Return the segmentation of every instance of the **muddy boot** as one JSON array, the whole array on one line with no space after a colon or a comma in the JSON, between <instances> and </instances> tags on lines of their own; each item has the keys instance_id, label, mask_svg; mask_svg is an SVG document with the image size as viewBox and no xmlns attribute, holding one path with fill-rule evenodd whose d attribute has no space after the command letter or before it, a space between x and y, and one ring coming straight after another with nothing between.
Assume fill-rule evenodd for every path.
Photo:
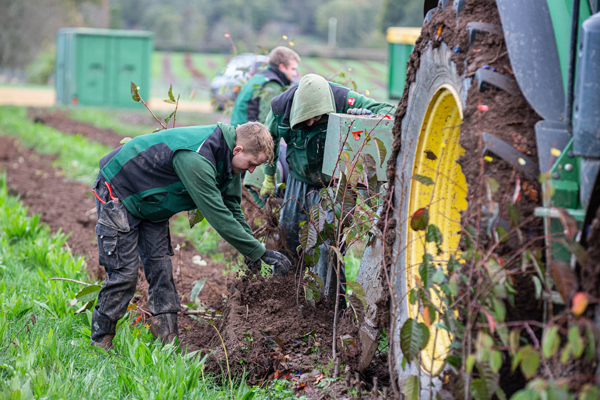
<instances>
[{"instance_id":1,"label":"muddy boot","mask_svg":"<svg viewBox=\"0 0 600 400\"><path fill-rule=\"evenodd\" d=\"M91 341L91 346L101 347L102 348L106 351L108 352L112 349L113 345L113 341L114 335L105 335L100 342Z\"/></svg>"},{"instance_id":2,"label":"muddy boot","mask_svg":"<svg viewBox=\"0 0 600 400\"><path fill-rule=\"evenodd\" d=\"M91 345L103 348L107 352L111 350L113 346L113 339L116 333L116 322L112 322L106 315L102 314L95 308L92 315L91 338Z\"/></svg>"},{"instance_id":3,"label":"muddy boot","mask_svg":"<svg viewBox=\"0 0 600 400\"><path fill-rule=\"evenodd\" d=\"M164 346L165 345L171 342L178 337L177 314L175 313L166 313L153 316L150 320L150 330L154 338L160 338Z\"/></svg>"}]
</instances>

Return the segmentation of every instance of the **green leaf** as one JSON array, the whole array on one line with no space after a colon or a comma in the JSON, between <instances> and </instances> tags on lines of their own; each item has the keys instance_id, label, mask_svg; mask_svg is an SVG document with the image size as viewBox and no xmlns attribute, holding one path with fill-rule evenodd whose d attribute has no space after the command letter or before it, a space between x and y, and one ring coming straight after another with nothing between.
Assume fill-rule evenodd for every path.
<instances>
[{"instance_id":1,"label":"green leaf","mask_svg":"<svg viewBox=\"0 0 600 400\"><path fill-rule=\"evenodd\" d=\"M249 389L244 395L241 399L242 400L252 400L256 394L257 393L253 390L255 389Z\"/></svg>"},{"instance_id":2,"label":"green leaf","mask_svg":"<svg viewBox=\"0 0 600 400\"><path fill-rule=\"evenodd\" d=\"M176 111L173 111L169 116L164 119L165 124L169 124L168 123L173 116L175 115Z\"/></svg>"},{"instance_id":3,"label":"green leaf","mask_svg":"<svg viewBox=\"0 0 600 400\"><path fill-rule=\"evenodd\" d=\"M141 98L139 94L137 85L132 82L130 88L132 99L137 102L141 102Z\"/></svg>"},{"instance_id":4,"label":"green leaf","mask_svg":"<svg viewBox=\"0 0 600 400\"><path fill-rule=\"evenodd\" d=\"M120 142L121 145L123 145L127 143L129 141L133 139L130 137L124 137Z\"/></svg>"},{"instance_id":5,"label":"green leaf","mask_svg":"<svg viewBox=\"0 0 600 400\"><path fill-rule=\"evenodd\" d=\"M542 339L542 352L543 356L547 359L551 358L558 351L560 344L560 338L558 332L558 326L554 325L546 328L545 327Z\"/></svg>"},{"instance_id":6,"label":"green leaf","mask_svg":"<svg viewBox=\"0 0 600 400\"><path fill-rule=\"evenodd\" d=\"M315 304L314 293L311 288L307 287L309 286L304 286L305 298L309 304L310 303L314 308L315 306Z\"/></svg>"},{"instance_id":7,"label":"green leaf","mask_svg":"<svg viewBox=\"0 0 600 400\"><path fill-rule=\"evenodd\" d=\"M377 138L373 138L375 142L379 157L379 163L380 167L382 166L385 160L387 152L384 142Z\"/></svg>"},{"instance_id":8,"label":"green leaf","mask_svg":"<svg viewBox=\"0 0 600 400\"><path fill-rule=\"evenodd\" d=\"M440 268L439 268L435 273L432 278L432 283L436 284L440 284L443 280L445 276L444 270Z\"/></svg>"},{"instance_id":9,"label":"green leaf","mask_svg":"<svg viewBox=\"0 0 600 400\"><path fill-rule=\"evenodd\" d=\"M507 400L507 398L505 392L499 387L498 387L495 393L498 399L499 400Z\"/></svg>"},{"instance_id":10,"label":"green leaf","mask_svg":"<svg viewBox=\"0 0 600 400\"><path fill-rule=\"evenodd\" d=\"M568 342L571 346L573 356L577 359L581 357L583 353L584 347L583 341L579 333L579 327L575 325L570 328L568 332Z\"/></svg>"},{"instance_id":11,"label":"green leaf","mask_svg":"<svg viewBox=\"0 0 600 400\"><path fill-rule=\"evenodd\" d=\"M418 377L414 375L409 375L406 379L404 383L404 396L405 400L418 400L420 392L419 385L419 381Z\"/></svg>"},{"instance_id":12,"label":"green leaf","mask_svg":"<svg viewBox=\"0 0 600 400\"><path fill-rule=\"evenodd\" d=\"M206 277L195 282L190 295L190 302L194 302L203 288L208 278Z\"/></svg>"},{"instance_id":13,"label":"green leaf","mask_svg":"<svg viewBox=\"0 0 600 400\"><path fill-rule=\"evenodd\" d=\"M494 350L493 349L492 354L490 361L490 367L493 372L496 373L499 371L502 365L502 354L499 350Z\"/></svg>"},{"instance_id":14,"label":"green leaf","mask_svg":"<svg viewBox=\"0 0 600 400\"><path fill-rule=\"evenodd\" d=\"M401 344L401 349L404 355L410 363L417 356L421 349L423 338L423 330L420 325L416 320L412 319L408 319L404 324L401 330L400 334Z\"/></svg>"},{"instance_id":15,"label":"green leaf","mask_svg":"<svg viewBox=\"0 0 600 400\"><path fill-rule=\"evenodd\" d=\"M470 385L470 389L469 389L475 400L489 400L492 396L488 396L488 391L487 393L485 382L482 380L478 378L473 380Z\"/></svg>"},{"instance_id":16,"label":"green leaf","mask_svg":"<svg viewBox=\"0 0 600 400\"><path fill-rule=\"evenodd\" d=\"M317 241L317 232L314 227L311 223L307 223L301 227L299 234L300 243L304 251L308 251L314 247Z\"/></svg>"},{"instance_id":17,"label":"green leaf","mask_svg":"<svg viewBox=\"0 0 600 400\"><path fill-rule=\"evenodd\" d=\"M175 102L175 100L172 90L172 85L170 85L169 92L168 91L168 96L171 101Z\"/></svg>"},{"instance_id":18,"label":"green leaf","mask_svg":"<svg viewBox=\"0 0 600 400\"><path fill-rule=\"evenodd\" d=\"M365 293L364 288L360 284L356 282L349 281L345 283L358 297L364 299L365 297Z\"/></svg>"},{"instance_id":19,"label":"green leaf","mask_svg":"<svg viewBox=\"0 0 600 400\"><path fill-rule=\"evenodd\" d=\"M441 232L437 226L433 224L427 225L426 242L433 242L437 244L437 245L441 245L443 241L443 237Z\"/></svg>"},{"instance_id":20,"label":"green leaf","mask_svg":"<svg viewBox=\"0 0 600 400\"><path fill-rule=\"evenodd\" d=\"M596 342L594 334L590 326L587 326L585 331L586 341L587 341L586 346L586 357L588 360L592 360L595 358L596 350Z\"/></svg>"},{"instance_id":21,"label":"green leaf","mask_svg":"<svg viewBox=\"0 0 600 400\"><path fill-rule=\"evenodd\" d=\"M458 294L458 275L456 274L454 274L450 279L448 283L449 288L451 293L453 296L457 296Z\"/></svg>"},{"instance_id":22,"label":"green leaf","mask_svg":"<svg viewBox=\"0 0 600 400\"><path fill-rule=\"evenodd\" d=\"M570 356L572 352L572 347L570 343L567 343L563 349L561 353L561 355L560 360L563 365L565 365L569 362Z\"/></svg>"},{"instance_id":23,"label":"green leaf","mask_svg":"<svg viewBox=\"0 0 600 400\"><path fill-rule=\"evenodd\" d=\"M84 304L81 308L76 311L75 310L75 314L79 314L87 310L88 310L92 309L95 302L95 299Z\"/></svg>"},{"instance_id":24,"label":"green leaf","mask_svg":"<svg viewBox=\"0 0 600 400\"><path fill-rule=\"evenodd\" d=\"M417 174L416 174L411 178L426 186L430 186L434 184L433 180L429 177Z\"/></svg>"},{"instance_id":25,"label":"green leaf","mask_svg":"<svg viewBox=\"0 0 600 400\"><path fill-rule=\"evenodd\" d=\"M306 253L304 257L304 261L307 265L309 267L314 267L318 262L319 261L321 252L320 247L314 247L314 248Z\"/></svg>"},{"instance_id":26,"label":"green leaf","mask_svg":"<svg viewBox=\"0 0 600 400\"><path fill-rule=\"evenodd\" d=\"M192 228L197 224L204 220L203 214L197 209L193 209L195 210L189 210L188 213L188 219L190 226L190 228Z\"/></svg>"},{"instance_id":27,"label":"green leaf","mask_svg":"<svg viewBox=\"0 0 600 400\"><path fill-rule=\"evenodd\" d=\"M321 278L316 274L310 271L307 271L306 274L310 276L318 283L322 290L323 288L324 290L325 286Z\"/></svg>"},{"instance_id":28,"label":"green leaf","mask_svg":"<svg viewBox=\"0 0 600 400\"><path fill-rule=\"evenodd\" d=\"M420 326L422 331L421 350L425 349L429 341L430 337L430 332L428 327L423 323L419 323Z\"/></svg>"},{"instance_id":29,"label":"green leaf","mask_svg":"<svg viewBox=\"0 0 600 400\"><path fill-rule=\"evenodd\" d=\"M427 253L423 255L423 262L419 267L419 271L420 277L423 283L424 288L427 289L431 287L433 275L435 274L436 270L431 262L433 259L430 254Z\"/></svg>"},{"instance_id":30,"label":"green leaf","mask_svg":"<svg viewBox=\"0 0 600 400\"><path fill-rule=\"evenodd\" d=\"M578 400L596 400L600 398L600 394L597 386L589 383L584 385L579 394Z\"/></svg>"},{"instance_id":31,"label":"green leaf","mask_svg":"<svg viewBox=\"0 0 600 400\"><path fill-rule=\"evenodd\" d=\"M527 379L531 379L536 373L539 366L540 360L540 356L537 350L530 346L524 346L518 353L522 353L521 370L524 375Z\"/></svg>"},{"instance_id":32,"label":"green leaf","mask_svg":"<svg viewBox=\"0 0 600 400\"><path fill-rule=\"evenodd\" d=\"M451 356L446 357L445 362L453 366L458 369L462 366L462 361L459 357L450 355Z\"/></svg>"},{"instance_id":33,"label":"green leaf","mask_svg":"<svg viewBox=\"0 0 600 400\"><path fill-rule=\"evenodd\" d=\"M82 289L76 296L77 301L86 303L96 299L98 296L101 286L95 285L90 285L92 286L87 286Z\"/></svg>"},{"instance_id":34,"label":"green leaf","mask_svg":"<svg viewBox=\"0 0 600 400\"><path fill-rule=\"evenodd\" d=\"M465 364L467 374L471 374L475 363L475 358L476 358L474 354L472 354L468 356Z\"/></svg>"},{"instance_id":35,"label":"green leaf","mask_svg":"<svg viewBox=\"0 0 600 400\"><path fill-rule=\"evenodd\" d=\"M308 282L308 287L312 290L313 294L313 297L316 303L317 302L320 300L320 292L315 283L313 282Z\"/></svg>"},{"instance_id":36,"label":"green leaf","mask_svg":"<svg viewBox=\"0 0 600 400\"><path fill-rule=\"evenodd\" d=\"M409 293L409 301L412 305L416 304L416 303L418 299L418 294L416 289L411 289Z\"/></svg>"},{"instance_id":37,"label":"green leaf","mask_svg":"<svg viewBox=\"0 0 600 400\"><path fill-rule=\"evenodd\" d=\"M508 211L510 219L510 224L511 228L515 227L519 225L520 218L520 214L518 209L516 205L511 203L509 203L509 209Z\"/></svg>"}]
</instances>

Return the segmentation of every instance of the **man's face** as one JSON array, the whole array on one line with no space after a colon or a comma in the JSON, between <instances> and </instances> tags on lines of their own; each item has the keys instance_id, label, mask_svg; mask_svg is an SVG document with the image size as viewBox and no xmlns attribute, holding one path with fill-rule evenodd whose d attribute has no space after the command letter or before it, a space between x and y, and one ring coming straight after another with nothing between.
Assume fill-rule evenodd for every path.
<instances>
[{"instance_id":1,"label":"man's face","mask_svg":"<svg viewBox=\"0 0 600 400\"><path fill-rule=\"evenodd\" d=\"M261 165L267 161L267 156L263 153L258 154L260 155L255 155L244 152L242 146L236 146L233 150L232 166L232 170L234 174L239 174L245 171L253 172L256 167Z\"/></svg>"},{"instance_id":2,"label":"man's face","mask_svg":"<svg viewBox=\"0 0 600 400\"><path fill-rule=\"evenodd\" d=\"M295 77L298 76L298 62L295 60L290 60L287 67L282 63L279 64L279 68L281 72L282 72L287 76L290 81Z\"/></svg>"},{"instance_id":3,"label":"man's face","mask_svg":"<svg viewBox=\"0 0 600 400\"><path fill-rule=\"evenodd\" d=\"M323 115L319 115L319 116L312 118L308 120L306 120L306 125L310 127L320 120L321 120L322 116Z\"/></svg>"}]
</instances>

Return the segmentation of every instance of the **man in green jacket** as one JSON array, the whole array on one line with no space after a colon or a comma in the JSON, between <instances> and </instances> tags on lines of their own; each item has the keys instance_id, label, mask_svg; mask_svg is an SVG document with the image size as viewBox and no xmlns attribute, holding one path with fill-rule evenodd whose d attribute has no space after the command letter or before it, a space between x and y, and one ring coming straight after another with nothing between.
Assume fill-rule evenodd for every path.
<instances>
[{"instance_id":1,"label":"man in green jacket","mask_svg":"<svg viewBox=\"0 0 600 400\"><path fill-rule=\"evenodd\" d=\"M309 74L301 79L298 85L292 87L271 101L271 110L265 124L271 133L275 144L274 161L268 165L263 167L265 176L260 196L273 195L275 188L275 166L278 159L280 137L288 143L286 156L290 172L286 184L285 204L281 212L280 223L286 228L286 241L294 259L298 259L296 250L299 245L300 222L309 220L306 214L314 204L320 202L319 191L329 183L330 178L322 172L328 117L329 113L346 113L351 108L367 109L375 113L390 114L394 106L368 98L343 86L328 82L321 76ZM320 258L314 270L327 285L328 255L326 248L322 245ZM341 270L340 282L345 282L345 271Z\"/></svg>"},{"instance_id":2,"label":"man in green jacket","mask_svg":"<svg viewBox=\"0 0 600 400\"><path fill-rule=\"evenodd\" d=\"M286 47L278 46L271 51L269 55L269 65L263 70L256 73L242 88L235 102L231 118L231 125L236 126L249 122L256 121L264 123L270 110L270 103L272 99L290 85L292 79L298 75L297 67L301 60L298 54L294 51Z\"/></svg>"},{"instance_id":3,"label":"man in green jacket","mask_svg":"<svg viewBox=\"0 0 600 400\"><path fill-rule=\"evenodd\" d=\"M241 210L241 172L251 171L273 157L273 144L270 134L262 123L252 122L235 128L227 124L222 124L171 129L152 134L136 137L100 160L100 171L94 185L98 217L95 232L98 237L99 264L104 266L107 276L92 314L91 344L109 350L116 332L116 324L124 315L135 290L138 274L138 253L149 285L148 307L152 317L150 322L152 335L166 343L178 337L177 314L180 310L180 302L173 278L171 259L173 252L170 241L169 218L182 211L197 209L219 234L251 262L262 260L273 266L276 273L286 273L290 266L288 259L279 253L268 250L254 238Z\"/></svg>"}]
</instances>

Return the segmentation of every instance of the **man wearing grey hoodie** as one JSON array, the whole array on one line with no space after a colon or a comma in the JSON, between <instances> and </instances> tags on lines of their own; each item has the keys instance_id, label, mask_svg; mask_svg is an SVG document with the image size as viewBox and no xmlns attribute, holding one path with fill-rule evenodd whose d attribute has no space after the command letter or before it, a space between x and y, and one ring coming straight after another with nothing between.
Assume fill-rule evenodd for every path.
<instances>
[{"instance_id":1,"label":"man wearing grey hoodie","mask_svg":"<svg viewBox=\"0 0 600 400\"><path fill-rule=\"evenodd\" d=\"M279 142L282 137L288 145L286 157L289 165L289 174L286 184L285 204L281 212L280 222L286 231L286 241L294 261L298 260L296 249L299 245L300 222L309 220L306 214L314 204L321 202L319 191L329 183L330 178L322 172L328 117L329 113L345 113L352 108L368 109L374 113L391 113L394 106L368 98L348 88L326 81L323 77L313 74L306 74L299 83L271 100L271 111L267 117L265 124L273 136L275 147L273 163L264 166L265 178L261 191L261 197L274 194L275 188L275 174L279 151ZM322 246L320 259L315 269L320 278L329 286L327 281L328 251ZM345 283L345 270L340 272L340 282ZM343 293L346 287L342 285Z\"/></svg>"}]
</instances>

